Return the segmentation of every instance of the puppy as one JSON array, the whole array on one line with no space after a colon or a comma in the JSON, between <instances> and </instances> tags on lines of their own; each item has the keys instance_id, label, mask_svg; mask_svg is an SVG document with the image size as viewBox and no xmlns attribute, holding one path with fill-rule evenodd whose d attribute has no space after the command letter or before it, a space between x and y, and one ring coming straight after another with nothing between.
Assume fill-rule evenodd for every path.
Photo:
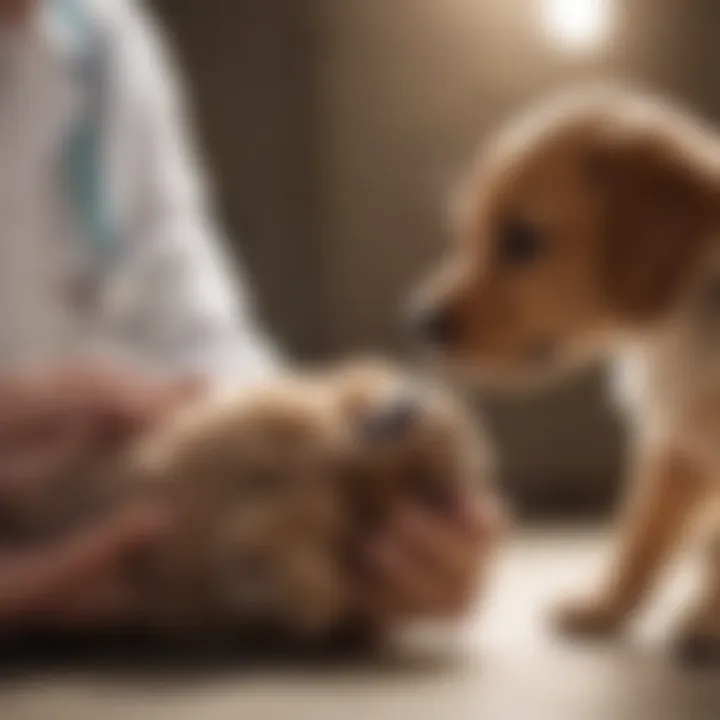
<instances>
[{"instance_id":1,"label":"puppy","mask_svg":"<svg viewBox=\"0 0 720 720\"><path fill-rule=\"evenodd\" d=\"M561 610L560 627L574 633L604 633L619 629L644 602L689 523L718 489L720 421L720 153L720 135L657 99L615 89L595 89L558 98L528 113L484 147L460 193L455 217L457 241L445 266L418 292L413 319L417 333L453 364L509 383L561 374L587 359L607 353L617 359L618 397L631 414L636 432L637 481L618 535L618 547L609 573L589 600ZM681 639L720 649L720 593L708 593L701 612L689 620Z\"/></svg>"},{"instance_id":2,"label":"puppy","mask_svg":"<svg viewBox=\"0 0 720 720\"><path fill-rule=\"evenodd\" d=\"M305 643L322 642L334 634L363 623L362 598L369 582L362 559L369 534L381 526L398 504L410 500L444 509L465 486L483 488L488 470L486 448L469 417L446 394L383 364L356 364L326 374L277 378L250 390L203 399L111 458L85 458L81 467L68 467L28 504L16 506L2 528L4 542L35 542L68 531L127 501L145 497L169 506L174 520L171 530L155 548L144 552L122 570L133 600L127 616L117 622L153 632L177 635L231 632L259 634Z\"/></svg>"}]
</instances>

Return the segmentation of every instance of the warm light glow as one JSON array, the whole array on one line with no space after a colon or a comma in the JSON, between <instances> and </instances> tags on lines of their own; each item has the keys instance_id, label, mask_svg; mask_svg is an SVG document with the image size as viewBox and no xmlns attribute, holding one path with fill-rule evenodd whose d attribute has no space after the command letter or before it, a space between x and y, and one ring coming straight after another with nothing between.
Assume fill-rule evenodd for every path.
<instances>
[{"instance_id":1,"label":"warm light glow","mask_svg":"<svg viewBox=\"0 0 720 720\"><path fill-rule=\"evenodd\" d=\"M559 44L575 49L589 49L597 46L605 39L609 31L611 22L611 13L610 0L541 0L543 4L543 18L546 29L551 38Z\"/></svg>"}]
</instances>

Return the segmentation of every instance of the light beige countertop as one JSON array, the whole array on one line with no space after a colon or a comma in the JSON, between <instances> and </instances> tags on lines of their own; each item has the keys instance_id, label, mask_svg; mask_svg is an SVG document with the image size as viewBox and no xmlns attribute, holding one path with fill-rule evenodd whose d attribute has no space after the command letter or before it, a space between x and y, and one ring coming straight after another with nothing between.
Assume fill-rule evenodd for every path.
<instances>
[{"instance_id":1,"label":"light beige countertop","mask_svg":"<svg viewBox=\"0 0 720 720\"><path fill-rule=\"evenodd\" d=\"M546 621L549 606L569 588L581 588L601 563L604 545L597 532L569 531L527 531L508 544L483 613L445 641L443 650L424 637L421 650L413 650L412 661L394 663L387 667L311 670L226 668L174 674L140 673L129 677L103 673L61 671L5 680L0 688L0 720L245 720L421 720L427 719L461 720L720 720L720 671L693 672L679 668L670 660L667 645L671 617L675 617L692 580L692 567L681 565L650 613L626 639L593 647L572 647L553 638Z\"/></svg>"}]
</instances>

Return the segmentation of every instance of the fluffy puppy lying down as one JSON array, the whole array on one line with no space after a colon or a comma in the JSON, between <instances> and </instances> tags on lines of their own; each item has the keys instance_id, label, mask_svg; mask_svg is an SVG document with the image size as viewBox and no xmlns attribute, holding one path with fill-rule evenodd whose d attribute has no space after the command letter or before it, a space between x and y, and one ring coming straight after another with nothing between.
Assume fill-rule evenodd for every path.
<instances>
[{"instance_id":1,"label":"fluffy puppy lying down","mask_svg":"<svg viewBox=\"0 0 720 720\"><path fill-rule=\"evenodd\" d=\"M442 510L463 487L486 488L488 451L469 417L446 395L427 384L383 365L352 365L329 376L285 377L239 393L223 393L200 401L112 457L87 458L81 467L68 467L41 491L15 505L0 521L3 542L32 543L75 528L122 503L144 497L168 504L175 521L161 542L122 568L133 598L131 613L117 621L147 631L174 634L263 630L293 640L316 641L361 620L359 600L367 589L361 553L368 537L402 501L413 500Z\"/></svg>"},{"instance_id":2,"label":"fluffy puppy lying down","mask_svg":"<svg viewBox=\"0 0 720 720\"><path fill-rule=\"evenodd\" d=\"M638 485L628 505L611 571L587 601L569 606L559 614L562 628L577 633L606 633L621 628L646 599L687 527L717 494L720 457L720 138L715 131L657 100L614 89L595 89L572 94L530 111L485 147L464 187L456 218L458 239L446 268L423 289L416 321L421 334L456 364L511 381L571 368L581 360L608 353L617 359L620 399L630 413L635 426ZM680 637L683 650L720 651L720 593L718 552L713 554L703 600L688 620Z\"/></svg>"}]
</instances>

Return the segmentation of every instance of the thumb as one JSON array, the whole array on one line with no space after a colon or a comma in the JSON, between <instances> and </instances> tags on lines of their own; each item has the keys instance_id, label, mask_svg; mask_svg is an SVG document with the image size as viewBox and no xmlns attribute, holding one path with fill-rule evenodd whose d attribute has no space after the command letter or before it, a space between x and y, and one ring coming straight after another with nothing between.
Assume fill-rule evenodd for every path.
<instances>
[{"instance_id":1,"label":"thumb","mask_svg":"<svg viewBox=\"0 0 720 720\"><path fill-rule=\"evenodd\" d=\"M108 521L84 530L49 549L15 552L10 556L0 557L0 622L6 622L36 614L51 611L54 603L71 589L82 586L100 574L109 571L128 554L152 542L168 528L168 518L156 508L134 507L123 511Z\"/></svg>"}]
</instances>

